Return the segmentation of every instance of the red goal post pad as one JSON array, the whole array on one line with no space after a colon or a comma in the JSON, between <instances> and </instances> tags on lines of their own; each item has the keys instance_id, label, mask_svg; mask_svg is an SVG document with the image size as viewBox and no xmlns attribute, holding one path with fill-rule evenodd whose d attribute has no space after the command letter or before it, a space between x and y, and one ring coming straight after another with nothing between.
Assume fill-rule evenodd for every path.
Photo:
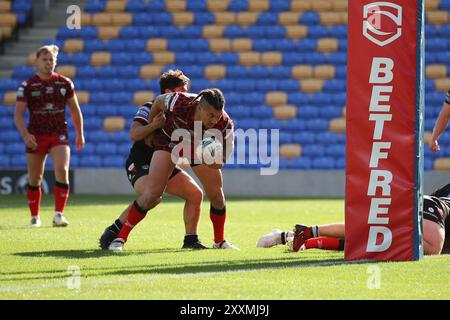
<instances>
[{"instance_id":1,"label":"red goal post pad","mask_svg":"<svg viewBox=\"0 0 450 320\"><path fill-rule=\"evenodd\" d=\"M345 260L373 260L396 261L418 260L423 256L422 241L423 163L424 41L424 9L422 0L394 1L351 0L349 4L349 20L347 86L346 154L345 245Z\"/></svg>"}]
</instances>

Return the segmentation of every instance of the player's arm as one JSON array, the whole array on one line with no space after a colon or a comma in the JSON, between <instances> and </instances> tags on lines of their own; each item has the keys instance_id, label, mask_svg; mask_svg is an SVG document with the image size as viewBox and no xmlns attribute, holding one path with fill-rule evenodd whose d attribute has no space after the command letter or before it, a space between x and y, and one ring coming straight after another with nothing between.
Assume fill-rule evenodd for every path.
<instances>
[{"instance_id":1,"label":"player's arm","mask_svg":"<svg viewBox=\"0 0 450 320\"><path fill-rule=\"evenodd\" d=\"M151 134L156 130L163 127L165 123L165 117L163 112L158 113L152 121L147 123L150 114L146 108L141 108L138 112L135 119L132 124L130 130L130 137L132 141L137 141L141 140L145 138ZM141 118L142 118L142 122L135 120Z\"/></svg>"},{"instance_id":2,"label":"player's arm","mask_svg":"<svg viewBox=\"0 0 450 320\"><path fill-rule=\"evenodd\" d=\"M439 143L438 145L438 140L443 132L445 131L448 125L448 123L450 119L450 90L447 94L446 100L436 121L433 131L430 143L430 147L431 151L436 152L440 150Z\"/></svg>"},{"instance_id":3,"label":"player's arm","mask_svg":"<svg viewBox=\"0 0 450 320\"><path fill-rule=\"evenodd\" d=\"M68 101L69 109L71 116L76 132L76 146L77 150L81 150L84 146L85 142L83 124L83 118L76 94L74 93L72 97L67 100Z\"/></svg>"},{"instance_id":4,"label":"player's arm","mask_svg":"<svg viewBox=\"0 0 450 320\"><path fill-rule=\"evenodd\" d=\"M33 150L37 147L37 143L34 135L30 134L27 128L25 118L26 106L26 102L22 101L17 101L14 116L14 122L16 127L21 135L23 140L27 147L32 149Z\"/></svg>"}]
</instances>

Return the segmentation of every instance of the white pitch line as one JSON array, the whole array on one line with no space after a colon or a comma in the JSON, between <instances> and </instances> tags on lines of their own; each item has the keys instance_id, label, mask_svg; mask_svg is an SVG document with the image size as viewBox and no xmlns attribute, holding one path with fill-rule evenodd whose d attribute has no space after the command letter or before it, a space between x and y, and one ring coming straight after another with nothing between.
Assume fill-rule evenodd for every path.
<instances>
[{"instance_id":1,"label":"white pitch line","mask_svg":"<svg viewBox=\"0 0 450 320\"><path fill-rule=\"evenodd\" d=\"M218 272L208 272L188 273L169 275L161 275L147 276L139 278L129 279L100 280L90 281L80 281L80 285L84 287L87 286L92 286L112 284L123 283L129 283L158 280L167 279L172 279L196 277L203 277L214 276L220 274L222 275L238 273L246 273L264 271L269 271L271 270L304 267L313 267L330 266L344 264L354 264L363 263L369 261L328 261L326 262L318 262L288 266L286 267L270 267L255 269L241 269ZM30 286L22 286L0 287L0 292L17 292L31 290L39 290L51 288L62 288L67 287L67 283L56 283L54 284L45 284ZM72 276L68 276L67 279L73 278Z\"/></svg>"}]
</instances>

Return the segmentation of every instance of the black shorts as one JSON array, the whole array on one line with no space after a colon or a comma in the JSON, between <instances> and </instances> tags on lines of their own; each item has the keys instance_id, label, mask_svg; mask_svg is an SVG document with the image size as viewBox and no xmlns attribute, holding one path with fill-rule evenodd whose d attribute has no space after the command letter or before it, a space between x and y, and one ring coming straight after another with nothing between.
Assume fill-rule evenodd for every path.
<instances>
[{"instance_id":1,"label":"black shorts","mask_svg":"<svg viewBox=\"0 0 450 320\"><path fill-rule=\"evenodd\" d=\"M434 222L441 226L443 228L445 228L445 221L442 215L441 216L442 210L437 204L430 200L425 198L423 204L423 218L430 221Z\"/></svg>"},{"instance_id":2,"label":"black shorts","mask_svg":"<svg viewBox=\"0 0 450 320\"><path fill-rule=\"evenodd\" d=\"M148 158L147 156L144 160L142 157L137 157L132 151L126 161L125 168L127 175L127 177L133 187L135 183L140 177L148 175L150 162L153 155L153 150ZM169 180L182 171L176 167L175 167L170 175Z\"/></svg>"}]
</instances>

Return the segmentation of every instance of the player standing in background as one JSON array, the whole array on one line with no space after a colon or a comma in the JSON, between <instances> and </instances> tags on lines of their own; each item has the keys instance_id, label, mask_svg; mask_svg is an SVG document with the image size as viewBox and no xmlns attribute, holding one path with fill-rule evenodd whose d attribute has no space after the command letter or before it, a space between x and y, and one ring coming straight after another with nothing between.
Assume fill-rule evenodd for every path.
<instances>
[{"instance_id":1,"label":"player standing in background","mask_svg":"<svg viewBox=\"0 0 450 320\"><path fill-rule=\"evenodd\" d=\"M135 192L140 195L143 194L148 181L153 178L148 175L149 171L149 165L155 150L152 144L152 136L155 131L163 127L165 123L165 115L161 112L149 123L149 117L153 102L147 102L140 107L133 120L130 131L131 140L134 142L125 165L127 176ZM203 197L203 192L194 180L185 172L179 168L175 167L170 175L165 192L172 195L177 196L185 200L184 212L185 236L182 248L187 249L207 249L198 238L198 227L200 216ZM169 70L161 75L159 83L161 94L173 92L187 92L190 84L190 79L184 75L182 71L178 70ZM107 249L110 244L116 237L126 220L129 211L131 207L131 204L113 224L106 228L99 241L101 249Z\"/></svg>"},{"instance_id":2,"label":"player standing in background","mask_svg":"<svg viewBox=\"0 0 450 320\"><path fill-rule=\"evenodd\" d=\"M345 223L335 223L335 224L308 226L299 224L295 225L294 230L283 232L278 229L273 230L272 232L261 237L257 243L257 247L263 248L267 248L282 244L288 244L292 251L296 251L314 248L328 250L344 250L345 227ZM449 249L450 229L450 222L448 218L450 211L450 184L447 185L435 191L431 196L425 195L423 205L423 246L425 255L439 255L443 250L447 253Z\"/></svg>"},{"instance_id":3,"label":"player standing in background","mask_svg":"<svg viewBox=\"0 0 450 320\"><path fill-rule=\"evenodd\" d=\"M146 215L149 210L158 205L169 178L176 164L172 161L173 151L179 142L172 142L172 135L176 129L182 129L188 132L191 136L189 143L194 144L193 134L196 122L200 123L202 134L207 129L217 129L222 135L224 148L228 145L232 146L223 152L225 160L232 153L234 136L233 131L233 123L224 110L225 100L221 91L217 89L205 89L197 95L182 93L174 93L162 95L156 98L149 117L151 123L159 113L163 111L166 118L164 127L156 132L153 141L156 150L151 161L148 175L152 177L145 186L144 192L131 206L127 219L116 238L109 247L110 250L122 250L130 232ZM213 248L220 249L239 249L223 238L226 213L225 197L223 191L223 182L219 164L208 165L204 164L194 165L193 156L184 154L181 156L190 158L192 169L201 182L211 204L210 217L213 223L214 233L214 241Z\"/></svg>"},{"instance_id":4,"label":"player standing in background","mask_svg":"<svg viewBox=\"0 0 450 320\"><path fill-rule=\"evenodd\" d=\"M431 151L436 152L440 150L440 147L438 143L438 140L441 135L445 130L447 126L450 119L450 89L447 93L443 106L434 126L432 135L429 147L430 147Z\"/></svg>"},{"instance_id":5,"label":"player standing in background","mask_svg":"<svg viewBox=\"0 0 450 320\"><path fill-rule=\"evenodd\" d=\"M41 186L47 154L51 156L54 162L55 184L54 190L55 206L55 213L53 219L53 227L63 227L69 224L63 214L69 195L69 172L70 152L66 114L66 104L68 103L72 119L76 132L76 149L81 150L84 146L85 142L83 130L83 119L72 81L68 78L54 72L57 61L58 49L56 44L40 47L36 53L36 63L38 67L38 72L28 80L24 81L18 89L16 107L14 117L14 122L23 139L26 146L26 155L29 179L28 183L27 194L31 216L31 227L41 227L40 210L40 205L42 194ZM25 121L25 112L28 107L30 118L28 128Z\"/></svg>"}]
</instances>

